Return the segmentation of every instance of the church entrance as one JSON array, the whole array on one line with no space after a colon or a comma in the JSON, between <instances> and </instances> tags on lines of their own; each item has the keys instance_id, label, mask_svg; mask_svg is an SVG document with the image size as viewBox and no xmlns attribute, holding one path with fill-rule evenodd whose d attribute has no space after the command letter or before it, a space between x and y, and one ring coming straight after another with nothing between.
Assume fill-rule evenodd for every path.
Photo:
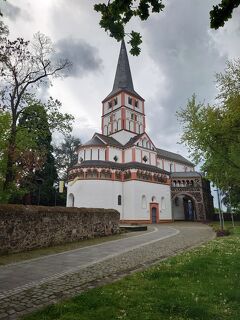
<instances>
[{"instance_id":1,"label":"church entrance","mask_svg":"<svg viewBox=\"0 0 240 320\"><path fill-rule=\"evenodd\" d=\"M152 210L152 222L153 224L157 223L157 218L156 213L157 211L155 207L153 207Z\"/></svg>"},{"instance_id":2,"label":"church entrance","mask_svg":"<svg viewBox=\"0 0 240 320\"><path fill-rule=\"evenodd\" d=\"M197 220L196 204L196 200L188 194L183 194L183 193L175 196L172 200L172 205L173 219L175 220L179 220L192 221Z\"/></svg>"},{"instance_id":3,"label":"church entrance","mask_svg":"<svg viewBox=\"0 0 240 320\"><path fill-rule=\"evenodd\" d=\"M158 203L150 203L150 220L152 224L160 223L159 222L159 207Z\"/></svg>"},{"instance_id":4,"label":"church entrance","mask_svg":"<svg viewBox=\"0 0 240 320\"><path fill-rule=\"evenodd\" d=\"M195 212L194 203L192 199L190 197L186 196L183 199L184 214L186 222L187 221L191 221L195 220Z\"/></svg>"}]
</instances>

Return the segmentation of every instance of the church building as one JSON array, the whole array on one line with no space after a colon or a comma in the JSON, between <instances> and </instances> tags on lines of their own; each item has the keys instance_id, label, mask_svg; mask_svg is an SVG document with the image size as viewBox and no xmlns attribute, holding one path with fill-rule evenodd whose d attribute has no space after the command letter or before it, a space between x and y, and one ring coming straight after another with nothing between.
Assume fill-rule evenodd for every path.
<instances>
[{"instance_id":1,"label":"church building","mask_svg":"<svg viewBox=\"0 0 240 320\"><path fill-rule=\"evenodd\" d=\"M206 220L208 213L208 208L211 199L209 183L198 173L194 172L194 164L180 155L158 148L146 132L145 111L145 101L134 89L125 43L122 41L113 88L109 94L102 102L101 133L95 133L91 139L77 148L78 163L69 170L68 177L67 206L99 208L114 208L120 212L120 219L122 223L158 223L176 220Z\"/></svg>"}]
</instances>

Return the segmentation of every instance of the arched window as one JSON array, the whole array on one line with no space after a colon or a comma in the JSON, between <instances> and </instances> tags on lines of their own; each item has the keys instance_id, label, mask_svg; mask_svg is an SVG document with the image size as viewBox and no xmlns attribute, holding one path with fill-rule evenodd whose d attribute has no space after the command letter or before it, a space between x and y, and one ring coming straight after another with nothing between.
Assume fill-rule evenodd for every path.
<instances>
[{"instance_id":1,"label":"arched window","mask_svg":"<svg viewBox=\"0 0 240 320\"><path fill-rule=\"evenodd\" d=\"M120 195L118 195L118 205L121 205L122 200L122 196Z\"/></svg>"},{"instance_id":2,"label":"arched window","mask_svg":"<svg viewBox=\"0 0 240 320\"><path fill-rule=\"evenodd\" d=\"M145 209L147 208L147 200L145 195L142 195L142 208Z\"/></svg>"},{"instance_id":3,"label":"arched window","mask_svg":"<svg viewBox=\"0 0 240 320\"><path fill-rule=\"evenodd\" d=\"M68 197L68 206L70 207L74 207L74 196L71 192Z\"/></svg>"},{"instance_id":4,"label":"arched window","mask_svg":"<svg viewBox=\"0 0 240 320\"><path fill-rule=\"evenodd\" d=\"M152 196L152 202L157 202L156 197L154 196Z\"/></svg>"},{"instance_id":5,"label":"arched window","mask_svg":"<svg viewBox=\"0 0 240 320\"><path fill-rule=\"evenodd\" d=\"M166 204L165 197L162 196L161 199L161 209L164 210L166 209Z\"/></svg>"}]
</instances>

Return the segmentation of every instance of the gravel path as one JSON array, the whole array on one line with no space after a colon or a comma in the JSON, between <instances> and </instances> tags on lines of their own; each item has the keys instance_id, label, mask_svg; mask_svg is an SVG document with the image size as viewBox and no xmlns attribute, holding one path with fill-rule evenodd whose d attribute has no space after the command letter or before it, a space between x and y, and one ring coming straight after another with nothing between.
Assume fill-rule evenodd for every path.
<instances>
[{"instance_id":1,"label":"gravel path","mask_svg":"<svg viewBox=\"0 0 240 320\"><path fill-rule=\"evenodd\" d=\"M136 270L142 269L160 260L192 247L196 246L213 238L215 233L208 226L198 223L173 223L175 224L155 225L148 233L119 240L112 241L84 248L73 250L69 252L53 255L11 265L0 267L0 319L17 319L22 315L38 309L44 306L75 295L88 289L114 281Z\"/></svg>"}]
</instances>

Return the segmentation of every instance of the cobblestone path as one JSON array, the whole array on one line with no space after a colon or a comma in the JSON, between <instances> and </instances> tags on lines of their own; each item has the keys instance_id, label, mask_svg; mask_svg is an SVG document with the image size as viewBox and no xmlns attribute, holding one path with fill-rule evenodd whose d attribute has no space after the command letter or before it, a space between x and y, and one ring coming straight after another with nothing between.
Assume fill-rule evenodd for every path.
<instances>
[{"instance_id":1,"label":"cobblestone path","mask_svg":"<svg viewBox=\"0 0 240 320\"><path fill-rule=\"evenodd\" d=\"M119 240L112 241L66 252L1 267L0 268L0 319L17 319L22 315L38 309L44 306L75 295L88 289L111 282L133 272L133 271L142 269L158 261L181 251L200 244L213 238L215 233L208 226L197 223L176 223L172 224L157 225L148 233Z\"/></svg>"}]
</instances>

